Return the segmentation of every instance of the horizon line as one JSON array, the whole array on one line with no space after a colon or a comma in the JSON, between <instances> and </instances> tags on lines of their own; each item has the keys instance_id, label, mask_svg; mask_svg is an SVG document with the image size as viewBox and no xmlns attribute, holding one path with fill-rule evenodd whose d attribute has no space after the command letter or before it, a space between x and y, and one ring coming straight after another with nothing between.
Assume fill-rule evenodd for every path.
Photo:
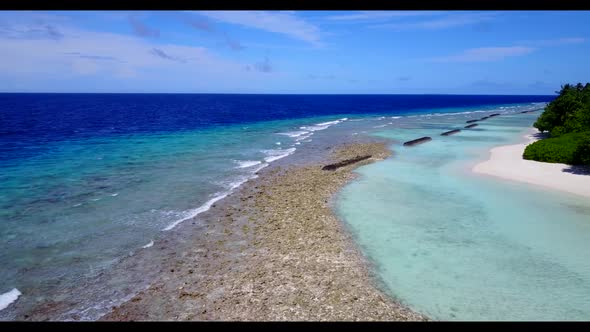
<instances>
[{"instance_id":1,"label":"horizon line","mask_svg":"<svg viewBox=\"0 0 590 332\"><path fill-rule=\"evenodd\" d=\"M557 91L552 94L493 94L471 93L247 93L225 92L6 92L0 91L0 94L170 94L203 95L377 95L381 96L386 95L460 95L464 96L468 95L479 96L549 96L558 95Z\"/></svg>"}]
</instances>

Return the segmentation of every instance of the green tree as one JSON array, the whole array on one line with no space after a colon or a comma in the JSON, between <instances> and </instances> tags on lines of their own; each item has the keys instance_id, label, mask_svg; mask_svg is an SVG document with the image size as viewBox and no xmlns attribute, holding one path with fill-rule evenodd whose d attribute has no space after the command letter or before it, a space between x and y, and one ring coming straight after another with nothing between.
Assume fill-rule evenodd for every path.
<instances>
[{"instance_id":1,"label":"green tree","mask_svg":"<svg viewBox=\"0 0 590 332\"><path fill-rule=\"evenodd\" d=\"M551 137L534 143L527 147L523 156L526 159L541 161L574 164L590 165L590 83L578 83L574 85L570 84L562 85L557 97L547 105L544 111L534 123L534 127L543 132L549 132Z\"/></svg>"}]
</instances>

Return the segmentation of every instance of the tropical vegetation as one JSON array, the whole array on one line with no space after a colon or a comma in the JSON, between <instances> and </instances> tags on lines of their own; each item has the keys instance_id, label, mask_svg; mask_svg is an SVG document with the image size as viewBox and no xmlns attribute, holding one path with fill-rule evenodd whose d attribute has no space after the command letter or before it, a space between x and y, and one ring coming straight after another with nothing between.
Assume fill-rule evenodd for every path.
<instances>
[{"instance_id":1,"label":"tropical vegetation","mask_svg":"<svg viewBox=\"0 0 590 332\"><path fill-rule=\"evenodd\" d=\"M561 163L573 165L590 165L590 83L583 84L579 83L575 85L567 84L562 86L558 96L546 106L544 111L534 123L534 127L541 132L548 132L550 137L535 142L526 147L523 155L524 159L555 163Z\"/></svg>"}]
</instances>

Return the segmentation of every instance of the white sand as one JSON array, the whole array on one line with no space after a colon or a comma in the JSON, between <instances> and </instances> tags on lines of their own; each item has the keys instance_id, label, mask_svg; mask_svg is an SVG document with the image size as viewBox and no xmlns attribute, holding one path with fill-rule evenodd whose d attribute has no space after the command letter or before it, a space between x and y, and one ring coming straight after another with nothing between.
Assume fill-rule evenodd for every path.
<instances>
[{"instance_id":1,"label":"white sand","mask_svg":"<svg viewBox=\"0 0 590 332\"><path fill-rule=\"evenodd\" d=\"M548 163L525 160L522 156L526 146L536 140L532 134L525 136L529 141L523 144L519 144L496 147L490 150L491 155L489 160L483 162L478 164L473 167L473 172L546 187L579 195L590 197L590 175L575 174L562 171L571 166L564 164Z\"/></svg>"}]
</instances>

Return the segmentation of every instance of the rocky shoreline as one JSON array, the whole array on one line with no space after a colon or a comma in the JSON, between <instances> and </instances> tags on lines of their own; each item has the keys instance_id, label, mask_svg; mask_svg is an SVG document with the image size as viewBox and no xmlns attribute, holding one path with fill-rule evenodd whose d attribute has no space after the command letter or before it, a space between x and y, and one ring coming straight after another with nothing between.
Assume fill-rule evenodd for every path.
<instances>
[{"instance_id":1,"label":"rocky shoreline","mask_svg":"<svg viewBox=\"0 0 590 332\"><path fill-rule=\"evenodd\" d=\"M331 199L334 193L355 176L352 172L355 168L387 157L390 153L385 142L375 143L351 143L332 148L324 162L306 165L270 167L260 172L259 178L249 181L226 200L198 218L208 220L201 235L188 238L178 252L171 252L169 262L152 285L106 315L101 320L119 321L140 320L181 320L262 321L290 320L351 321L362 320L427 320L423 315L414 312L389 297L376 287L376 279L370 272L370 264L357 248L345 226L332 212ZM324 165L355 159L360 159L332 170L321 170ZM165 244L157 242L153 249L166 248Z\"/></svg>"}]
</instances>

